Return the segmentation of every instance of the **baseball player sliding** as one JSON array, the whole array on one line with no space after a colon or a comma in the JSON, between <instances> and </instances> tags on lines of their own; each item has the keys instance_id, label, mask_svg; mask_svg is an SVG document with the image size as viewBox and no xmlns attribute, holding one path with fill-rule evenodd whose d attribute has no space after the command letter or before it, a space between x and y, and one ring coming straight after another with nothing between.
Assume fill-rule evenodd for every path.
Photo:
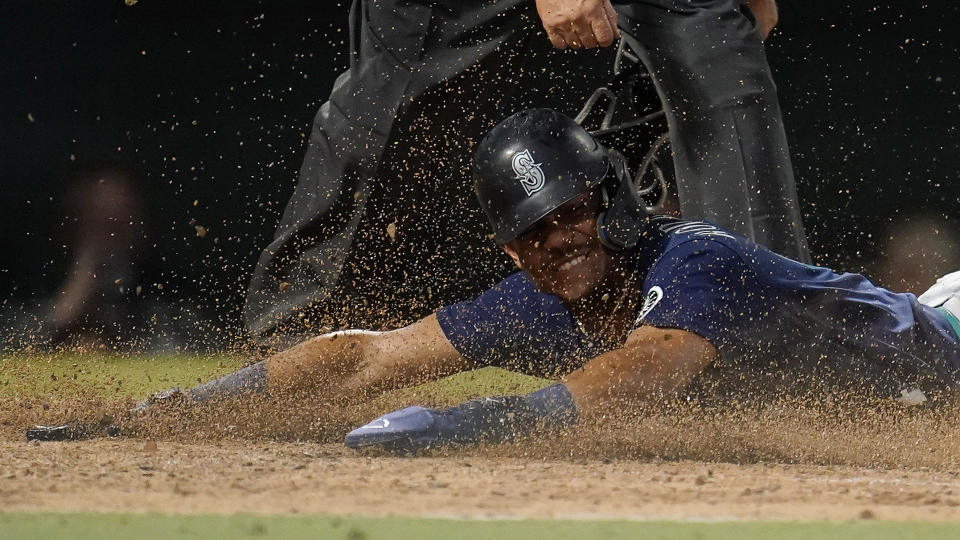
<instances>
[{"instance_id":1,"label":"baseball player sliding","mask_svg":"<svg viewBox=\"0 0 960 540\"><path fill-rule=\"evenodd\" d=\"M183 392L184 398L198 402L250 393L277 395L306 390L333 395L385 390L489 365L555 378L555 384L527 395L480 399L443 410L409 407L382 416L346 435L347 446L405 452L446 445L500 440L567 426L617 410L635 409L682 392L718 391L747 399L763 390L855 392L879 397L908 395L937 400L960 379L960 272L949 275L920 297L887 291L856 274L843 273L790 260L709 223L646 215L621 161L570 119L549 109L533 109L510 116L489 132L474 155L475 191L500 247L522 269L475 299L445 307L413 325L387 332L349 330L318 336L230 375ZM33 438L53 438L50 431L37 430ZM138 408L153 407L153 398Z\"/></svg>"},{"instance_id":2,"label":"baseball player sliding","mask_svg":"<svg viewBox=\"0 0 960 540\"><path fill-rule=\"evenodd\" d=\"M350 64L315 117L297 184L272 240L253 269L244 312L245 327L254 338L290 345L313 334L318 327L383 326L416 320L439 307L475 295L508 274L497 251L482 237L483 219L468 192L470 159L475 142L508 112L551 105L573 112L607 75L596 68L612 55L595 55L581 50L611 45L622 32L621 44L634 53L650 74L667 118L681 213L688 219L707 219L794 259L810 259L777 92L762 41L778 19L774 0L445 0L413 2L406 0L352 0L350 20ZM362 301L375 309L357 308Z\"/></svg>"}]
</instances>

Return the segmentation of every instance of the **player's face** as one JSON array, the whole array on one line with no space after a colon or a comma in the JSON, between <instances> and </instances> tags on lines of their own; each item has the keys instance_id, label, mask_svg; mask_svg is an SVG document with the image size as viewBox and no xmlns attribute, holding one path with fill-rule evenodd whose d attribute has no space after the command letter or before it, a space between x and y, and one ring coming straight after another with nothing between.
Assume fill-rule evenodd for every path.
<instances>
[{"instance_id":1,"label":"player's face","mask_svg":"<svg viewBox=\"0 0 960 540\"><path fill-rule=\"evenodd\" d=\"M600 209L600 193L595 191L580 196L570 201L536 223L532 229L505 245L504 249L530 274L538 288L555 295L566 301L581 299L597 287L611 266L611 255L600 242L596 232L597 217Z\"/></svg>"}]
</instances>

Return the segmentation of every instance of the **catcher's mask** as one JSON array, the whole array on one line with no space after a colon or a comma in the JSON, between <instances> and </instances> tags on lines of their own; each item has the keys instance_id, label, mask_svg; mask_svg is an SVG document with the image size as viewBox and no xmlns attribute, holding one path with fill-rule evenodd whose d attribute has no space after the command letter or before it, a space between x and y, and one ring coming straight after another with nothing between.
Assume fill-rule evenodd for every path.
<instances>
[{"instance_id":1,"label":"catcher's mask","mask_svg":"<svg viewBox=\"0 0 960 540\"><path fill-rule=\"evenodd\" d=\"M618 154L603 147L591 135L572 119L550 109L530 109L515 114L502 121L485 136L474 155L473 167L474 187L477 198L493 229L495 242L504 244L530 230L535 223L578 195L599 186L602 194L603 208L597 223L599 238L604 245L615 251L633 248L637 243L647 220L647 214L630 176L624 159Z\"/></svg>"}]
</instances>

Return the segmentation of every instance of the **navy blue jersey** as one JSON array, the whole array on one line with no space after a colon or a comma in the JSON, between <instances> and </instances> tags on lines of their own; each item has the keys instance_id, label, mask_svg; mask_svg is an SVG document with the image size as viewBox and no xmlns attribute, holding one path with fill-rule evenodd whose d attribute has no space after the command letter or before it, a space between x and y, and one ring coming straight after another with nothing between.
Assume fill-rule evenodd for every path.
<instances>
[{"instance_id":1,"label":"navy blue jersey","mask_svg":"<svg viewBox=\"0 0 960 540\"><path fill-rule=\"evenodd\" d=\"M793 261L710 224L654 216L652 230L631 257L644 278L633 293L645 297L638 305L636 326L644 325L687 330L705 338L718 348L718 358L702 378L752 388L820 384L854 386L886 395L897 395L905 387L936 391L960 381L960 344L942 313L918 303L913 294L891 292L876 286L859 274L842 273ZM553 374L570 370L602 352L578 327L562 300L537 290L524 272L514 274L474 300L442 308L436 315L446 336L462 355L477 365L494 365L537 374Z\"/></svg>"}]
</instances>

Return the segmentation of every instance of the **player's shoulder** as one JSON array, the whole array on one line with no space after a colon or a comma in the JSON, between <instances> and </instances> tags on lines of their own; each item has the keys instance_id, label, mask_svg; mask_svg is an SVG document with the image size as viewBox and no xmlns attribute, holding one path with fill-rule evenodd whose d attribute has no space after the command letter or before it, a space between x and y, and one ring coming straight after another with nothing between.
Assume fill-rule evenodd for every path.
<instances>
[{"instance_id":1,"label":"player's shoulder","mask_svg":"<svg viewBox=\"0 0 960 540\"><path fill-rule=\"evenodd\" d=\"M662 236L660 253L656 263L663 264L674 264L694 256L703 261L716 260L741 259L756 249L756 245L735 234L709 222L685 220L668 216L653 216L650 223Z\"/></svg>"},{"instance_id":2,"label":"player's shoulder","mask_svg":"<svg viewBox=\"0 0 960 540\"><path fill-rule=\"evenodd\" d=\"M643 300L635 325L644 324L659 327L684 329L711 340L718 337L721 331L735 326L726 316L730 311L724 306L741 304L759 287L754 268L750 261L749 250L755 245L711 223L659 217L652 222L658 233L658 253L643 281Z\"/></svg>"},{"instance_id":3,"label":"player's shoulder","mask_svg":"<svg viewBox=\"0 0 960 540\"><path fill-rule=\"evenodd\" d=\"M654 251L647 259L649 265L645 272L644 285L647 290L672 288L713 288L719 283L737 283L745 285L755 281L751 275L752 260L750 252L756 245L728 231L708 222L684 220L665 216L653 216L650 221L656 236Z\"/></svg>"},{"instance_id":4,"label":"player's shoulder","mask_svg":"<svg viewBox=\"0 0 960 540\"><path fill-rule=\"evenodd\" d=\"M707 221L688 220L668 215L651 215L650 220L651 226L670 237L673 241L697 238L719 240L733 240L739 238L736 234Z\"/></svg>"}]
</instances>

